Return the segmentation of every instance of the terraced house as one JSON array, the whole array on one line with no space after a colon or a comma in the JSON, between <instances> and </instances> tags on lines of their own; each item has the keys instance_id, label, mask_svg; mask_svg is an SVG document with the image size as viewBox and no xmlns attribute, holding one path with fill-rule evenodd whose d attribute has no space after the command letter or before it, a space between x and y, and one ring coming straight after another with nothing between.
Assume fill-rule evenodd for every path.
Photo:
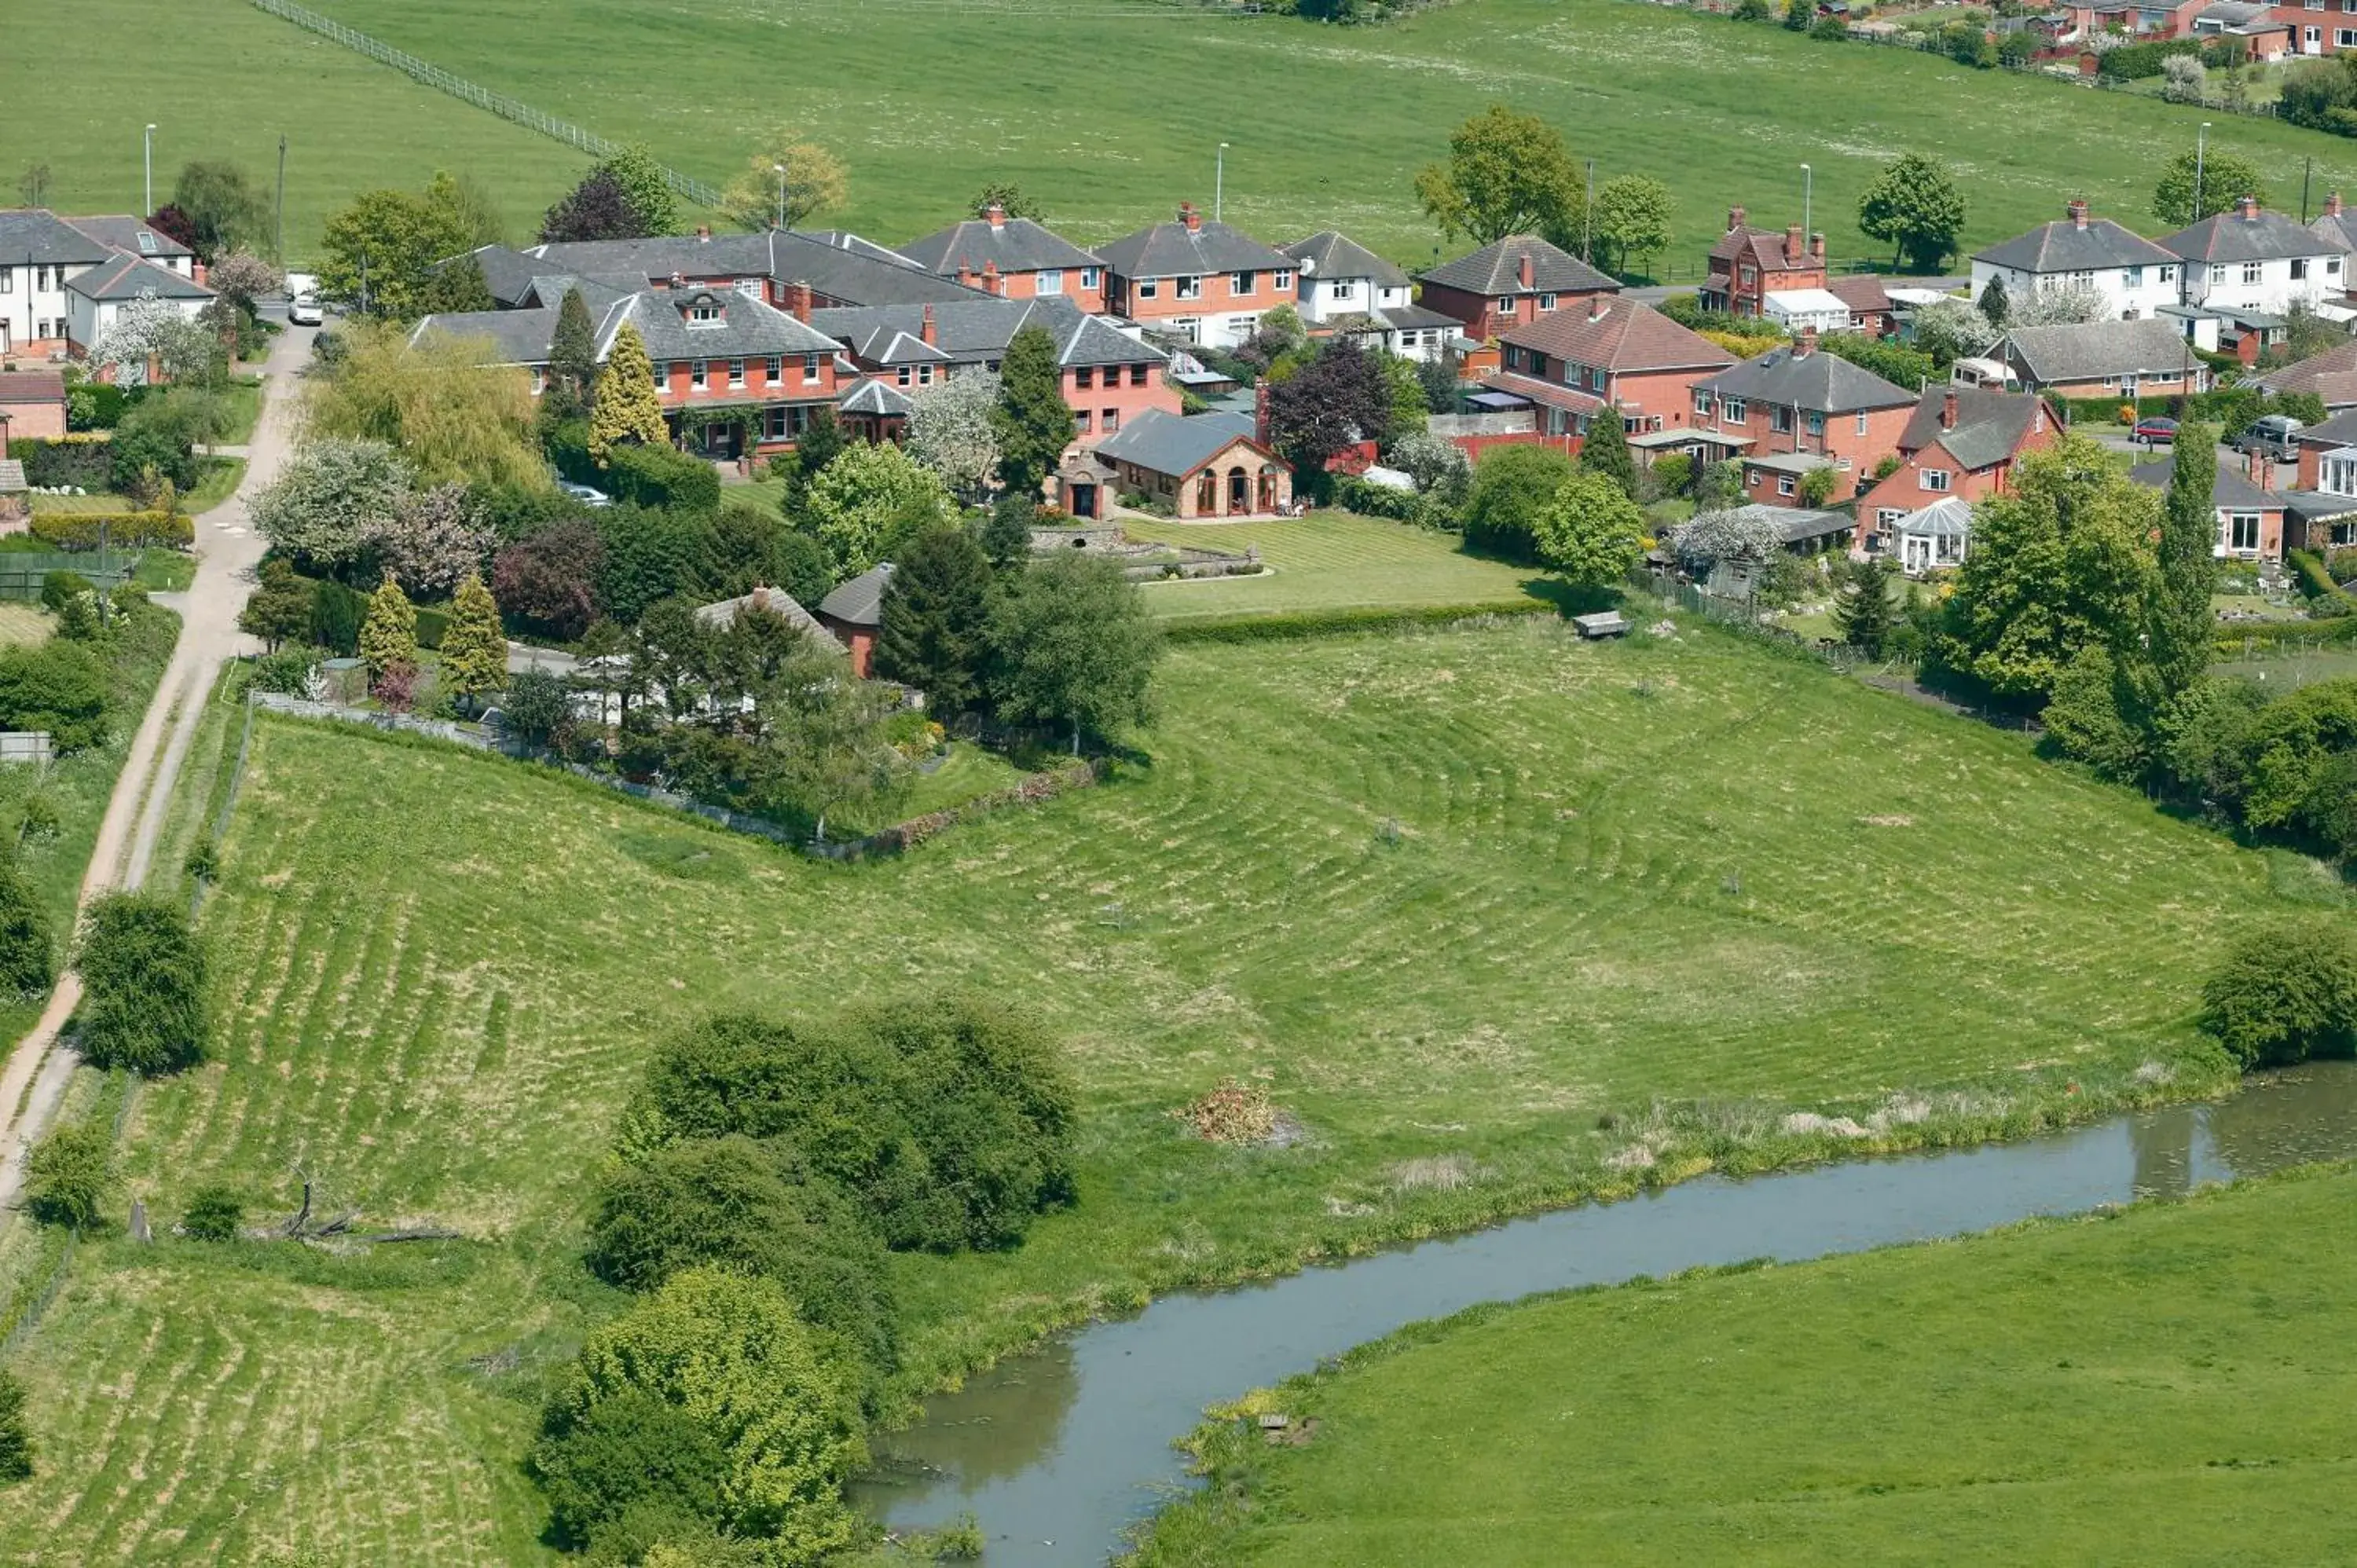
<instances>
[{"instance_id":1,"label":"terraced house","mask_svg":"<svg viewBox=\"0 0 2357 1568\"><path fill-rule=\"evenodd\" d=\"M1074 244L1030 219L1008 217L1002 206L992 204L979 219L963 221L909 242L899 252L932 273L967 287L1012 299L1064 298L1089 314L1104 310L1104 263L1099 256Z\"/></svg>"},{"instance_id":2,"label":"terraced house","mask_svg":"<svg viewBox=\"0 0 2357 1568\"><path fill-rule=\"evenodd\" d=\"M1280 305L1296 306L1298 265L1294 258L1223 223L1205 220L1192 203L1181 204L1177 220L1153 225L1100 248L1107 268L1105 302L1107 310L1185 341L1230 349L1253 338L1263 312Z\"/></svg>"}]
</instances>

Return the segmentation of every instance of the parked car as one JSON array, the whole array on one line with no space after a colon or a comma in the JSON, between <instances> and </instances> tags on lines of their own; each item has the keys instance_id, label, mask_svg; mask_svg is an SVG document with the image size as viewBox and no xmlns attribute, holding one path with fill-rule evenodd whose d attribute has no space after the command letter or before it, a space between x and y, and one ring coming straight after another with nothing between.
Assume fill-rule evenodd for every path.
<instances>
[{"instance_id":1,"label":"parked car","mask_svg":"<svg viewBox=\"0 0 2357 1568\"><path fill-rule=\"evenodd\" d=\"M601 508L612 505L610 496L590 486L559 478L556 485L560 492L588 507Z\"/></svg>"},{"instance_id":2,"label":"parked car","mask_svg":"<svg viewBox=\"0 0 2357 1568\"><path fill-rule=\"evenodd\" d=\"M323 322L323 312L321 303L314 293L296 295L291 299L288 308L288 319L291 324L317 326Z\"/></svg>"},{"instance_id":3,"label":"parked car","mask_svg":"<svg viewBox=\"0 0 2357 1568\"><path fill-rule=\"evenodd\" d=\"M2301 427L2300 422L2287 415L2264 415L2233 438L2229 445L2237 451L2266 455L2279 461L2291 461L2298 456L2297 437Z\"/></svg>"},{"instance_id":4,"label":"parked car","mask_svg":"<svg viewBox=\"0 0 2357 1568\"><path fill-rule=\"evenodd\" d=\"M2179 421L2165 417L2151 417L2138 421L2132 430L2132 439L2137 443L2149 446L2173 444L2179 426Z\"/></svg>"}]
</instances>

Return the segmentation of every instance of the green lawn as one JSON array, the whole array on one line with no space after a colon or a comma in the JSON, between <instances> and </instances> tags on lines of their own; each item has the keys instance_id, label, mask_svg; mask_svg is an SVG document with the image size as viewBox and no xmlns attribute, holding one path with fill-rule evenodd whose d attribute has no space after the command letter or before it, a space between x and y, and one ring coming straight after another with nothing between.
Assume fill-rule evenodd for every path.
<instances>
[{"instance_id":1,"label":"green lawn","mask_svg":"<svg viewBox=\"0 0 2357 1568\"><path fill-rule=\"evenodd\" d=\"M824 865L516 763L336 727L261 719L204 925L224 986L214 1062L141 1093L121 1160L128 1188L168 1219L199 1182L230 1181L267 1208L292 1208L298 1167L370 1223L435 1218L470 1240L361 1257L97 1241L18 1361L55 1466L0 1511L0 1560L249 1562L307 1542L340 1563L544 1563L538 1503L518 1469L545 1372L614 1302L579 1267L579 1230L617 1110L652 1040L716 1006L818 1013L891 987L957 979L1021 1004L1065 1040L1082 1098L1079 1208L1043 1219L1016 1252L897 1262L910 1386L929 1386L1090 1311L1695 1171L2025 1131L2053 1118L2222 1080L2189 1024L2200 980L2226 936L2254 916L2285 909L2266 860L2033 757L2027 745L1710 631L1598 647L1537 622L1470 632L1175 649L1150 756L1104 785L961 827L903 858ZM1309 1133L1286 1152L1226 1151L1187 1139L1170 1112L1232 1073L1261 1080ZM1882 1117L1866 1140L1781 1131L1786 1106ZM184 788L215 800L235 731L208 725ZM1401 1161L1461 1155L1477 1179L1450 1192L1401 1177Z\"/></svg>"},{"instance_id":2,"label":"green lawn","mask_svg":"<svg viewBox=\"0 0 2357 1568\"><path fill-rule=\"evenodd\" d=\"M1202 1440L1246 1487L1248 1509L1198 1498L1167 1514L1139 1567L1421 1568L1421 1564L1956 1563L2313 1564L2357 1557L2357 1230L2347 1223L2357 1175L2340 1167L2081 1220L2036 1223L1969 1239L1784 1267L1698 1274L1472 1312L1352 1352L1340 1371L1288 1383L1268 1405L1320 1423L1308 1447L1277 1449L1211 1427Z\"/></svg>"},{"instance_id":3,"label":"green lawn","mask_svg":"<svg viewBox=\"0 0 2357 1568\"><path fill-rule=\"evenodd\" d=\"M1951 162L1969 203L1965 252L2007 237L2083 194L2102 211L2143 227L2156 164L2192 145L2203 111L2028 76L1972 70L1916 51L1815 42L1776 28L1625 0L1481 0L1382 27L1341 28L1141 0L1009 8L887 3L837 9L770 0L689 13L609 0L317 0L316 9L608 137L642 139L685 173L725 181L759 130L783 119L816 133L850 165L849 202L823 218L896 242L949 221L987 180L1015 180L1079 241L1102 241L1212 194L1214 149L1226 141L1226 217L1273 242L1336 225L1403 262L1430 263L1437 237L1414 204L1409 181L1457 124L1493 101L1534 110L1557 124L1601 177L1644 172L1668 182L1679 201L1670 258L1689 279L1732 203L1770 226L1800 220L1800 164L1814 169L1813 217L1841 260L1888 254L1855 230L1857 199L1877 169L1898 153L1918 149ZM40 98L46 113L0 123L0 166L48 161L61 207L122 210L138 200L142 123L156 121L158 177L192 156L234 156L269 184L280 132L288 134L288 250L309 254L326 212L359 188L419 185L439 166L488 180L520 237L586 159L233 0L192 29L169 0L90 0L19 17L0 95ZM2312 156L2315 190L2357 188L2357 149L2342 139L2262 120L2212 114L2212 145L2254 158L2289 203ZM1074 71L1118 59L1125 89L1108 92ZM695 91L640 61L694 58ZM111 93L57 95L47 83L102 79ZM780 49L791 55L792 91L780 100ZM2033 134L1992 139L1989 125L2019 125ZM128 58L105 40L144 39Z\"/></svg>"},{"instance_id":4,"label":"green lawn","mask_svg":"<svg viewBox=\"0 0 2357 1568\"><path fill-rule=\"evenodd\" d=\"M1300 520L1207 524L1123 519L1123 527L1134 537L1241 553L1254 547L1272 571L1261 576L1148 583L1144 590L1155 614L1174 620L1250 614L1370 607L1493 604L1528 599L1533 586L1548 583L1543 572L1463 553L1456 538L1393 521L1322 510Z\"/></svg>"}]
</instances>

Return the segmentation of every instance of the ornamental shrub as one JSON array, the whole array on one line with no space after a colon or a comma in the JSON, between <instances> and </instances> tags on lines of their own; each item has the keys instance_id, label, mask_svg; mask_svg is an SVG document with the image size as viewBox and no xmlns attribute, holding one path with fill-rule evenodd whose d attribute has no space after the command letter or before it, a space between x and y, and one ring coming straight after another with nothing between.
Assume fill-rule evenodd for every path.
<instances>
[{"instance_id":1,"label":"ornamental shrub","mask_svg":"<svg viewBox=\"0 0 2357 1568\"><path fill-rule=\"evenodd\" d=\"M1468 544L1522 561L1534 560L1537 547L1534 528L1538 514L1576 471L1572 459L1556 447L1529 444L1516 444L1491 447L1475 465L1472 484L1463 513L1464 532Z\"/></svg>"},{"instance_id":2,"label":"ornamental shrub","mask_svg":"<svg viewBox=\"0 0 2357 1568\"><path fill-rule=\"evenodd\" d=\"M111 1138L108 1130L91 1122L67 1123L54 1129L32 1149L26 1165L26 1207L38 1223L81 1230L92 1230L102 1222L105 1198L113 1185Z\"/></svg>"},{"instance_id":3,"label":"ornamental shrub","mask_svg":"<svg viewBox=\"0 0 2357 1568\"><path fill-rule=\"evenodd\" d=\"M178 1225L183 1235L192 1240L214 1241L235 1240L243 1218L244 1203L235 1189L221 1186L206 1186L194 1192Z\"/></svg>"},{"instance_id":4,"label":"ornamental shrub","mask_svg":"<svg viewBox=\"0 0 2357 1568\"><path fill-rule=\"evenodd\" d=\"M61 756L105 743L108 733L109 673L103 660L84 642L59 639L38 647L0 649L0 729L48 731L56 752Z\"/></svg>"},{"instance_id":5,"label":"ornamental shrub","mask_svg":"<svg viewBox=\"0 0 2357 1568\"><path fill-rule=\"evenodd\" d=\"M2316 918L2250 932L2233 942L2223 963L2204 986L2201 1023L2244 1069L2292 1064L2315 1058L2357 1056L2357 937L2335 920Z\"/></svg>"},{"instance_id":6,"label":"ornamental shrub","mask_svg":"<svg viewBox=\"0 0 2357 1568\"><path fill-rule=\"evenodd\" d=\"M206 1037L206 960L183 904L155 894L114 893L93 901L78 963L84 987L77 1038L84 1058L102 1070L120 1067L151 1076L181 1069L202 1058Z\"/></svg>"}]
</instances>

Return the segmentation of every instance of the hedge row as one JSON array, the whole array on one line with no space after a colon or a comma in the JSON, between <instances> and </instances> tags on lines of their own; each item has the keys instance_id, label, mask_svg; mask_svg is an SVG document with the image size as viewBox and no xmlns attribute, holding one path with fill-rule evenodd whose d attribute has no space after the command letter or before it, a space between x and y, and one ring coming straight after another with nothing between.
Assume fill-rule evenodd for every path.
<instances>
[{"instance_id":1,"label":"hedge row","mask_svg":"<svg viewBox=\"0 0 2357 1568\"><path fill-rule=\"evenodd\" d=\"M193 521L188 516L156 511L102 513L35 512L28 521L32 537L62 551L80 553L99 549L102 528L109 548L188 548L193 544Z\"/></svg>"},{"instance_id":2,"label":"hedge row","mask_svg":"<svg viewBox=\"0 0 2357 1568\"><path fill-rule=\"evenodd\" d=\"M111 480L113 469L111 436L103 433L96 436L70 435L61 440L29 438L8 442L8 456L24 464L27 483L38 488L78 487L87 489L104 489Z\"/></svg>"},{"instance_id":3,"label":"hedge row","mask_svg":"<svg viewBox=\"0 0 2357 1568\"><path fill-rule=\"evenodd\" d=\"M1228 618L1180 623L1166 628L1168 641L1234 644L1292 639L1349 632L1405 630L1447 625L1476 618L1557 614L1556 607L1544 600L1525 599L1430 607L1408 609L1372 607Z\"/></svg>"},{"instance_id":4,"label":"hedge row","mask_svg":"<svg viewBox=\"0 0 2357 1568\"><path fill-rule=\"evenodd\" d=\"M2357 640L2357 615L2347 615L2317 619L2259 621L2220 627L2215 642L2221 657L2239 657L2247 642L2263 645L2306 640L2347 641Z\"/></svg>"},{"instance_id":5,"label":"hedge row","mask_svg":"<svg viewBox=\"0 0 2357 1568\"><path fill-rule=\"evenodd\" d=\"M716 511L719 504L719 477L710 463L666 446L621 446L609 449L607 464L601 467L589 456L587 422L577 420L550 431L544 439L544 448L560 473L574 482L592 486L619 500L653 508Z\"/></svg>"},{"instance_id":6,"label":"hedge row","mask_svg":"<svg viewBox=\"0 0 2357 1568\"><path fill-rule=\"evenodd\" d=\"M2304 595L2318 607L2313 613L2320 616L2338 617L2357 613L2357 596L2342 589L2333 581L2323 562L2314 552L2303 549L2287 551L2286 559L2298 579Z\"/></svg>"}]
</instances>

